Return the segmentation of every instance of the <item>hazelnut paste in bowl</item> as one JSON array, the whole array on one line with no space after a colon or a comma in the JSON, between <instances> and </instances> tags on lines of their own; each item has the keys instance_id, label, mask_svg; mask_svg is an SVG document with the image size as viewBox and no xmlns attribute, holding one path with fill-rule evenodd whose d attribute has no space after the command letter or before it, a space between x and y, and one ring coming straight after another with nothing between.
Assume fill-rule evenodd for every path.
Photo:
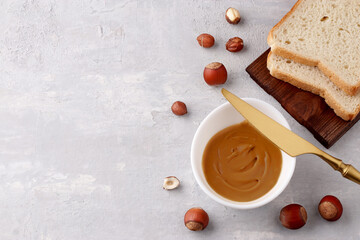
<instances>
[{"instance_id":1,"label":"hazelnut paste in bowl","mask_svg":"<svg viewBox=\"0 0 360 240\"><path fill-rule=\"evenodd\" d=\"M203 120L195 133L191 148L191 163L193 172L196 180L201 188L209 197L223 205L239 209L250 209L260 207L274 200L287 186L293 174L296 163L296 158L290 156L277 148L247 122L245 120L242 115L233 108L230 103L224 103L209 113L209 115ZM252 98L244 98L244 100L273 119L289 129L289 125L283 115L273 106L263 101Z\"/></svg>"},{"instance_id":2,"label":"hazelnut paste in bowl","mask_svg":"<svg viewBox=\"0 0 360 240\"><path fill-rule=\"evenodd\" d=\"M210 187L220 195L228 199L241 202L252 201L264 195L274 187L280 175L282 163L282 155L280 150L271 142L261 134L246 121L230 126L216 133L208 142L204 150L202 164L205 177Z\"/></svg>"}]
</instances>

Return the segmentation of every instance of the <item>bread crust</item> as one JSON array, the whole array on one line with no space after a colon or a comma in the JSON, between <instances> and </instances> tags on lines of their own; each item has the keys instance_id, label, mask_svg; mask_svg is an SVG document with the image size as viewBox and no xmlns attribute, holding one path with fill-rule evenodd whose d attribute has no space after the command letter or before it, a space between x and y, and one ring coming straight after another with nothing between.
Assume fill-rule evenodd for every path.
<instances>
[{"instance_id":1,"label":"bread crust","mask_svg":"<svg viewBox=\"0 0 360 240\"><path fill-rule=\"evenodd\" d=\"M279 28L280 25L293 13L303 0L298 0L288 13L286 14L285 15L275 26L271 29L268 35L267 40L268 45L271 46L273 41L273 31L278 28Z\"/></svg>"},{"instance_id":2,"label":"bread crust","mask_svg":"<svg viewBox=\"0 0 360 240\"><path fill-rule=\"evenodd\" d=\"M271 29L268 35L267 40L268 45L271 47L271 51L275 54L282 57L293 60L296 62L306 65L313 66L317 66L332 82L349 95L352 96L356 95L360 89L360 82L354 85L349 85L334 72L318 59L312 59L308 57L301 56L301 55L284 48L275 45L273 37L273 32L281 26L290 16L303 1L304 0L298 0L288 13Z\"/></svg>"},{"instance_id":3,"label":"bread crust","mask_svg":"<svg viewBox=\"0 0 360 240\"><path fill-rule=\"evenodd\" d=\"M360 111L360 106L357 108L355 112L349 112L344 109L337 103L335 98L324 89L320 88L318 88L315 86L309 85L294 77L282 72L277 69L273 67L269 60L271 56L271 54L276 54L271 52L268 54L267 63L267 67L269 70L271 75L276 78L283 81L287 82L299 88L313 93L322 97L325 101L334 111L336 115L337 115L346 121L353 120L357 115Z\"/></svg>"}]
</instances>

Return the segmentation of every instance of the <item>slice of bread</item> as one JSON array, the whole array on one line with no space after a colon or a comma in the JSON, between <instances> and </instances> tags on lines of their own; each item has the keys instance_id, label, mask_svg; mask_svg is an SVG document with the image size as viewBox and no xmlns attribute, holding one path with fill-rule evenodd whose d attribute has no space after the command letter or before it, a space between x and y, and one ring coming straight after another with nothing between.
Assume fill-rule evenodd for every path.
<instances>
[{"instance_id":1,"label":"slice of bread","mask_svg":"<svg viewBox=\"0 0 360 240\"><path fill-rule=\"evenodd\" d=\"M284 57L309 66L316 66L340 88L350 95L355 95L360 89L360 0L299 0L294 6L274 28L270 32L268 36L268 43L273 53L280 56Z\"/></svg>"},{"instance_id":2,"label":"slice of bread","mask_svg":"<svg viewBox=\"0 0 360 240\"><path fill-rule=\"evenodd\" d=\"M348 95L339 88L326 76L316 67L304 65L276 55L270 51L267 61L267 66L271 75L281 80L288 82L293 85L304 90L309 91L324 98L327 104L333 109L336 114L346 121L354 119L360 110L360 93L354 96Z\"/></svg>"}]
</instances>

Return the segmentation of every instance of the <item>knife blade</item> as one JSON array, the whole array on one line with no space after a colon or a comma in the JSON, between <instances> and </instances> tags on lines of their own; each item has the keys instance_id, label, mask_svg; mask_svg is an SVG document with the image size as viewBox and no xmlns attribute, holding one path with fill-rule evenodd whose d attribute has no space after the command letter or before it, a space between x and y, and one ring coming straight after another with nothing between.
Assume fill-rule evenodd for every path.
<instances>
[{"instance_id":1,"label":"knife blade","mask_svg":"<svg viewBox=\"0 0 360 240\"><path fill-rule=\"evenodd\" d=\"M223 88L222 93L224 96L241 115L253 126L267 138L286 153L293 157L305 154L314 154L320 157L336 170L342 173L343 177L347 178L359 184L360 184L360 172L356 170L353 166L344 163L339 159L332 156L319 149L309 142L294 133L271 118L255 108L235 95Z\"/></svg>"},{"instance_id":2,"label":"knife blade","mask_svg":"<svg viewBox=\"0 0 360 240\"><path fill-rule=\"evenodd\" d=\"M242 116L249 121L249 123L257 129L265 136L269 139L276 145L289 155L294 157L302 154L309 153L314 151L316 147L304 139L292 132L288 129L272 119L249 104L236 96L225 89L222 89L222 93L225 97Z\"/></svg>"}]
</instances>

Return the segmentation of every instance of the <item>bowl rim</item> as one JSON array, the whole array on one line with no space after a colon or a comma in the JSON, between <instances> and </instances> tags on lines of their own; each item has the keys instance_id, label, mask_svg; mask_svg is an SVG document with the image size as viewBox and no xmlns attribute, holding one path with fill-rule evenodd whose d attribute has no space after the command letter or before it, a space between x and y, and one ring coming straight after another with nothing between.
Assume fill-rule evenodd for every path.
<instances>
[{"instance_id":1,"label":"bowl rim","mask_svg":"<svg viewBox=\"0 0 360 240\"><path fill-rule=\"evenodd\" d=\"M214 115L223 109L231 105L229 102L225 102L211 111L202 121L198 127L192 141L191 148L191 161L192 171L197 182L202 190L212 199L221 204L232 208L241 209L251 209L255 208L260 207L272 201L281 194L288 185L293 175L295 169L296 163L296 157L292 157L288 155L281 150L284 161L284 154L293 159L293 164L286 170L288 173L288 177L284 179L284 183L277 187L277 191L270 195L269 194L270 191L264 195L264 196L269 195L261 201L257 199L247 202L238 202L234 201L224 198L220 198L208 189L203 182L197 169L195 159L195 148L199 137L200 131L204 126L207 121ZM253 98L240 98L249 103L256 102L263 105L267 108L269 108L275 112L274 114L278 115L283 121L282 125L291 130L290 126L288 122L280 111L278 111L275 107L268 103L259 99ZM279 177L280 179L281 172ZM272 189L277 185L276 184Z\"/></svg>"}]
</instances>

